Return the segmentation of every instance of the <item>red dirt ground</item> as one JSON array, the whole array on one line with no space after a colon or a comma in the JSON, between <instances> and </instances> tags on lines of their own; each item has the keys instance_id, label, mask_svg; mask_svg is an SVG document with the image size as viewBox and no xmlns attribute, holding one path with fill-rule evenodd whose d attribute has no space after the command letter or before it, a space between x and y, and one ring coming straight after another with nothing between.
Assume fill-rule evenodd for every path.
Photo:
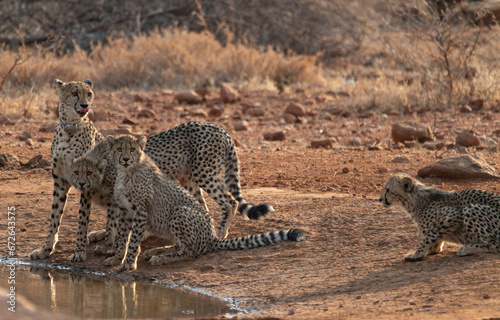
<instances>
[{"instance_id":1,"label":"red dirt ground","mask_svg":"<svg viewBox=\"0 0 500 320\"><path fill-rule=\"evenodd\" d=\"M125 94L96 92L95 109L107 113L108 120L95 121L98 128L110 130L122 125L125 117L133 121L126 127L134 134L149 134L169 129L188 120L212 121L226 128L237 141L244 195L248 202L272 204L277 212L259 221L234 220L229 237L293 227L305 229L308 234L303 242L288 242L251 250L212 253L195 260L155 268L139 257L138 270L121 276L194 286L220 296L232 297L242 302L240 306L256 311L240 318L262 317L269 319L485 319L500 318L500 254L488 254L466 257L455 257L456 247L446 246L443 253L415 263L404 263L401 258L416 248L419 239L415 225L400 208L384 208L378 200L382 185L390 174L401 170L416 176L418 169L439 159L461 153L480 154L495 168L498 161L498 144L493 133L498 127L500 113L440 114L383 115L376 112L369 118L360 117L357 112L346 107L348 98L334 93L308 90L281 95L265 91L247 92L238 103L222 104L213 92L204 105L179 105L170 92ZM42 245L45 240L51 206L52 178L48 167L25 169L14 163L0 170L0 230L7 230L7 207L16 207L17 257L28 261L31 251ZM57 102L47 100L48 116L37 119L20 120L11 125L0 125L0 153L15 155L22 164L38 154L49 160L52 129L57 120L54 115ZM390 138L391 123L402 120L417 121L431 126L440 140L451 146L439 151L430 151L418 146L411 148L394 147ZM78 191L70 193L55 252L46 262L69 265L68 259L73 249L77 218ZM454 180L427 178L424 182L448 190L476 187L499 192L497 180ZM480 148L451 148L458 131L472 129L487 140ZM283 121L283 110L292 102L300 102L308 113L300 123L288 124ZM92 270L115 271L102 265L104 257L95 255L90 244L87 261L74 264ZM93 208L90 230L103 229L105 222L104 210ZM311 149L310 140L331 138L334 143L330 149ZM287 138L283 141L264 141L263 133L282 130ZM260 116L247 115L243 104L259 104L265 112ZM333 104L351 112L347 117L329 114L325 110ZM0 256L7 256L7 231L1 231ZM248 131L236 131L234 125L239 116L248 122ZM155 112L154 118L136 118L142 108ZM18 138L24 131L31 134L33 147ZM357 147L348 146L348 140L357 136L363 144ZM221 108L222 115L215 117L206 114L213 107ZM162 241L152 239L143 244L146 249L157 245ZM211 200L209 206L216 222L218 208ZM393 163L393 158L405 156L409 163Z\"/></svg>"}]
</instances>

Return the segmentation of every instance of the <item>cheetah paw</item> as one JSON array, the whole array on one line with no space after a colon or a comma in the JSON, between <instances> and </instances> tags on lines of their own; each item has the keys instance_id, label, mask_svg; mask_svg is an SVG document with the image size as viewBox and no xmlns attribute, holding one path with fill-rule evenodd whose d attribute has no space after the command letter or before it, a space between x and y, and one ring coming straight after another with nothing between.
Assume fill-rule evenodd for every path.
<instances>
[{"instance_id":1,"label":"cheetah paw","mask_svg":"<svg viewBox=\"0 0 500 320\"><path fill-rule=\"evenodd\" d=\"M162 260L159 256L155 255L150 258L150 264L153 266L157 266L162 265Z\"/></svg>"},{"instance_id":2,"label":"cheetah paw","mask_svg":"<svg viewBox=\"0 0 500 320\"><path fill-rule=\"evenodd\" d=\"M468 256L473 254L476 253L475 250L475 248L468 246L461 246L457 251L457 256Z\"/></svg>"},{"instance_id":3,"label":"cheetah paw","mask_svg":"<svg viewBox=\"0 0 500 320\"><path fill-rule=\"evenodd\" d=\"M41 248L33 251L30 256L31 260L38 260L48 258L50 255L52 250L43 248Z\"/></svg>"},{"instance_id":4,"label":"cheetah paw","mask_svg":"<svg viewBox=\"0 0 500 320\"><path fill-rule=\"evenodd\" d=\"M216 235L218 239L222 240L226 239L226 238L228 235L228 231L226 230L216 230Z\"/></svg>"},{"instance_id":5,"label":"cheetah paw","mask_svg":"<svg viewBox=\"0 0 500 320\"><path fill-rule=\"evenodd\" d=\"M405 262L412 262L421 261L425 259L423 258L425 257L414 254L408 254L404 259Z\"/></svg>"},{"instance_id":6,"label":"cheetah paw","mask_svg":"<svg viewBox=\"0 0 500 320\"><path fill-rule=\"evenodd\" d=\"M106 235L106 231L104 230L100 230L98 231L94 231L89 233L88 236L88 242L91 243L97 242L102 240L104 239Z\"/></svg>"},{"instance_id":7,"label":"cheetah paw","mask_svg":"<svg viewBox=\"0 0 500 320\"><path fill-rule=\"evenodd\" d=\"M120 267L119 272L130 271L132 271L137 269L137 264L135 263L125 263Z\"/></svg>"},{"instance_id":8,"label":"cheetah paw","mask_svg":"<svg viewBox=\"0 0 500 320\"><path fill-rule=\"evenodd\" d=\"M86 252L84 251L80 251L73 253L70 258L70 262L81 262L86 260Z\"/></svg>"}]
</instances>

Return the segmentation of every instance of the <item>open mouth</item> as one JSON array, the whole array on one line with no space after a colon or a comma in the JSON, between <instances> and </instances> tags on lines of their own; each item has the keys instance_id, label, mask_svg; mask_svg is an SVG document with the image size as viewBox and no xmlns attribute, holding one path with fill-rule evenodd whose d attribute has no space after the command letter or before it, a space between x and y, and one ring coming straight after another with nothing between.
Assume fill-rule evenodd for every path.
<instances>
[{"instance_id":1,"label":"open mouth","mask_svg":"<svg viewBox=\"0 0 500 320\"><path fill-rule=\"evenodd\" d=\"M125 163L124 162L123 167L128 168L130 165L131 164Z\"/></svg>"},{"instance_id":2,"label":"open mouth","mask_svg":"<svg viewBox=\"0 0 500 320\"><path fill-rule=\"evenodd\" d=\"M89 108L82 108L77 112L82 116L86 115L89 111Z\"/></svg>"}]
</instances>

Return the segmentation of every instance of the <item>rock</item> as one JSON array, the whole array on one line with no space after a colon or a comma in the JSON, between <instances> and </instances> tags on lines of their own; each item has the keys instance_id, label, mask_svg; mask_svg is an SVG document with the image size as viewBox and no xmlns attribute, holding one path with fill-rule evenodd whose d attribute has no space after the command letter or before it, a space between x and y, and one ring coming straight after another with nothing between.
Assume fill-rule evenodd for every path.
<instances>
[{"instance_id":1,"label":"rock","mask_svg":"<svg viewBox=\"0 0 500 320\"><path fill-rule=\"evenodd\" d=\"M290 103L287 107L284 112L286 114L291 114L297 117L301 117L306 115L306 112L304 108L301 104L297 103Z\"/></svg>"},{"instance_id":2,"label":"rock","mask_svg":"<svg viewBox=\"0 0 500 320\"><path fill-rule=\"evenodd\" d=\"M156 116L155 112L151 110L147 109L141 109L137 115L137 118L147 118L154 119Z\"/></svg>"},{"instance_id":3,"label":"rock","mask_svg":"<svg viewBox=\"0 0 500 320\"><path fill-rule=\"evenodd\" d=\"M457 135L455 144L462 146L467 147L479 146L480 145L480 141L478 137L471 131L462 131L461 133Z\"/></svg>"},{"instance_id":4,"label":"rock","mask_svg":"<svg viewBox=\"0 0 500 320\"><path fill-rule=\"evenodd\" d=\"M284 132L283 131L280 131L276 132L268 132L264 133L264 139L268 141L282 141L286 139L286 136Z\"/></svg>"},{"instance_id":5,"label":"rock","mask_svg":"<svg viewBox=\"0 0 500 320\"><path fill-rule=\"evenodd\" d=\"M216 117L220 117L223 113L223 109L222 109L218 107L211 107L208 112L208 116L216 118Z\"/></svg>"},{"instance_id":6,"label":"rock","mask_svg":"<svg viewBox=\"0 0 500 320\"><path fill-rule=\"evenodd\" d=\"M249 125L247 121L243 120L235 122L234 126L236 131L244 131L248 130L248 125Z\"/></svg>"},{"instance_id":7,"label":"rock","mask_svg":"<svg viewBox=\"0 0 500 320\"><path fill-rule=\"evenodd\" d=\"M381 174L387 174L389 171L387 167L383 166L384 167L379 167L377 170L378 173Z\"/></svg>"},{"instance_id":8,"label":"rock","mask_svg":"<svg viewBox=\"0 0 500 320\"><path fill-rule=\"evenodd\" d=\"M349 146L357 146L355 147L361 146L362 142L361 142L360 138L356 137L354 137L350 139L349 140L347 144Z\"/></svg>"},{"instance_id":9,"label":"rock","mask_svg":"<svg viewBox=\"0 0 500 320\"><path fill-rule=\"evenodd\" d=\"M477 111L483 108L484 104L484 100L482 99L481 99L474 98L470 99L468 105L473 109L471 110Z\"/></svg>"},{"instance_id":10,"label":"rock","mask_svg":"<svg viewBox=\"0 0 500 320\"><path fill-rule=\"evenodd\" d=\"M376 114L372 111L366 111L360 114L360 118L371 118Z\"/></svg>"},{"instance_id":11,"label":"rock","mask_svg":"<svg viewBox=\"0 0 500 320\"><path fill-rule=\"evenodd\" d=\"M261 116L265 114L265 110L261 107L259 106L255 106L257 107L248 108L245 113L251 116L257 117Z\"/></svg>"},{"instance_id":12,"label":"rock","mask_svg":"<svg viewBox=\"0 0 500 320\"><path fill-rule=\"evenodd\" d=\"M29 137L26 141L26 145L30 147L33 147L34 145L34 143L32 139L30 138Z\"/></svg>"},{"instance_id":13,"label":"rock","mask_svg":"<svg viewBox=\"0 0 500 320\"><path fill-rule=\"evenodd\" d=\"M327 112L333 115L339 115L344 111L340 106L336 105L330 105L324 110Z\"/></svg>"},{"instance_id":14,"label":"rock","mask_svg":"<svg viewBox=\"0 0 500 320\"><path fill-rule=\"evenodd\" d=\"M22 135L18 136L18 138L22 141L26 141L27 139L31 138L31 134L28 132L24 131Z\"/></svg>"},{"instance_id":15,"label":"rock","mask_svg":"<svg viewBox=\"0 0 500 320\"><path fill-rule=\"evenodd\" d=\"M122 122L123 124L132 125L137 125L137 122L130 119L126 117L124 118L123 118Z\"/></svg>"},{"instance_id":16,"label":"rock","mask_svg":"<svg viewBox=\"0 0 500 320\"><path fill-rule=\"evenodd\" d=\"M221 86L220 94L221 100L225 103L233 103L239 100L240 99L240 95L238 91L234 88L232 84L228 83L222 83Z\"/></svg>"},{"instance_id":17,"label":"rock","mask_svg":"<svg viewBox=\"0 0 500 320\"><path fill-rule=\"evenodd\" d=\"M193 90L189 90L191 91L183 91L178 93L174 96L174 100L176 100L180 103L197 104L201 103L203 102L203 98Z\"/></svg>"},{"instance_id":18,"label":"rock","mask_svg":"<svg viewBox=\"0 0 500 320\"><path fill-rule=\"evenodd\" d=\"M0 154L0 167L4 167L8 165L9 164L9 160L7 156L4 154Z\"/></svg>"},{"instance_id":19,"label":"rock","mask_svg":"<svg viewBox=\"0 0 500 320\"><path fill-rule=\"evenodd\" d=\"M92 111L89 115L89 119L93 121L108 121L109 117L107 112L102 110L92 110Z\"/></svg>"},{"instance_id":20,"label":"rock","mask_svg":"<svg viewBox=\"0 0 500 320\"><path fill-rule=\"evenodd\" d=\"M286 123L291 124L296 123L298 119L297 118L295 115L289 113L285 113L283 117Z\"/></svg>"},{"instance_id":21,"label":"rock","mask_svg":"<svg viewBox=\"0 0 500 320\"><path fill-rule=\"evenodd\" d=\"M353 112L346 110L342 112L341 112L340 116L346 118L351 116L353 114L351 113Z\"/></svg>"},{"instance_id":22,"label":"rock","mask_svg":"<svg viewBox=\"0 0 500 320\"><path fill-rule=\"evenodd\" d=\"M466 105L462 106L461 106L459 110L462 113L468 113L472 112L472 108L470 106Z\"/></svg>"},{"instance_id":23,"label":"rock","mask_svg":"<svg viewBox=\"0 0 500 320\"><path fill-rule=\"evenodd\" d=\"M397 157L390 161L393 163L410 163L410 160L407 158L402 156L398 156L400 157Z\"/></svg>"},{"instance_id":24,"label":"rock","mask_svg":"<svg viewBox=\"0 0 500 320\"><path fill-rule=\"evenodd\" d=\"M496 171L480 156L468 155L462 155L442 159L417 171L420 177L434 176L452 179L470 179L474 178L493 179L500 179L500 177L496 175Z\"/></svg>"},{"instance_id":25,"label":"rock","mask_svg":"<svg viewBox=\"0 0 500 320\"><path fill-rule=\"evenodd\" d=\"M190 116L195 117L199 117L206 118L208 116L206 111L202 109L198 108L198 109L191 110L189 113Z\"/></svg>"},{"instance_id":26,"label":"rock","mask_svg":"<svg viewBox=\"0 0 500 320\"><path fill-rule=\"evenodd\" d=\"M418 140L419 142L432 141L434 140L434 136L429 126L425 126L417 123L409 122L398 122L394 124L393 123L391 132L393 141L396 143L414 140Z\"/></svg>"},{"instance_id":27,"label":"rock","mask_svg":"<svg viewBox=\"0 0 500 320\"><path fill-rule=\"evenodd\" d=\"M39 167L39 164L43 157L42 155L37 155L32 158L25 164L21 165L24 167L28 169L31 169Z\"/></svg>"},{"instance_id":28,"label":"rock","mask_svg":"<svg viewBox=\"0 0 500 320\"><path fill-rule=\"evenodd\" d=\"M444 147L444 143L443 142L427 141L421 146L424 148L428 150L440 150Z\"/></svg>"},{"instance_id":29,"label":"rock","mask_svg":"<svg viewBox=\"0 0 500 320\"><path fill-rule=\"evenodd\" d=\"M332 139L318 139L316 140L312 140L311 143L311 147L314 148L332 148L333 144L333 143Z\"/></svg>"},{"instance_id":30,"label":"rock","mask_svg":"<svg viewBox=\"0 0 500 320\"><path fill-rule=\"evenodd\" d=\"M343 168L342 169L342 173L346 174L350 172L349 168L345 167Z\"/></svg>"}]
</instances>

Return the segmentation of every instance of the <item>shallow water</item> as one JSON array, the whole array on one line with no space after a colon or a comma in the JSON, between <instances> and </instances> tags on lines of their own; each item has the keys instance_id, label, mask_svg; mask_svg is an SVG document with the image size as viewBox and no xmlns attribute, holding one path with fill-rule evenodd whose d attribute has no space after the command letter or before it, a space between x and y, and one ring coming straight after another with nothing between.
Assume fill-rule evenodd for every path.
<instances>
[{"instance_id":1,"label":"shallow water","mask_svg":"<svg viewBox=\"0 0 500 320\"><path fill-rule=\"evenodd\" d=\"M15 293L25 298L39 309L84 318L161 318L165 319L174 318L211 317L226 314L232 314L236 313L229 303L217 298L180 289L171 288L139 282L125 281L83 274L76 274L39 267L16 265L15 272ZM0 287L10 288L9 278L12 274L8 266L0 263Z\"/></svg>"}]
</instances>

